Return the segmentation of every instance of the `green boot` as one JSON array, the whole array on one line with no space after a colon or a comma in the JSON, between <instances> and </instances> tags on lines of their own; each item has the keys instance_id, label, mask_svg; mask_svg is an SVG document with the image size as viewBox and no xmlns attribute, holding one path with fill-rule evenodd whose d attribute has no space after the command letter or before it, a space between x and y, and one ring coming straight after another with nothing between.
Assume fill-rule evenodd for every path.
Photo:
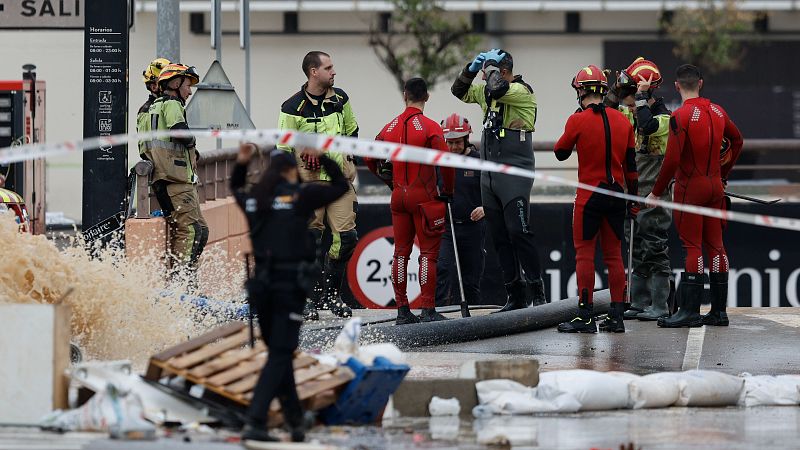
<instances>
[{"instance_id":1,"label":"green boot","mask_svg":"<svg viewBox=\"0 0 800 450\"><path fill-rule=\"evenodd\" d=\"M669 317L668 301L670 294L670 278L669 274L663 273L653 273L649 279L648 285L652 300L652 304L636 316L637 320L648 321L655 321L662 317Z\"/></svg>"},{"instance_id":2,"label":"green boot","mask_svg":"<svg viewBox=\"0 0 800 450\"><path fill-rule=\"evenodd\" d=\"M631 286L629 287L631 295L631 303L629 309L625 311L623 316L626 320L635 318L651 305L652 300L651 296L651 292L648 286L649 278L642 276L634 271L631 277Z\"/></svg>"}]
</instances>

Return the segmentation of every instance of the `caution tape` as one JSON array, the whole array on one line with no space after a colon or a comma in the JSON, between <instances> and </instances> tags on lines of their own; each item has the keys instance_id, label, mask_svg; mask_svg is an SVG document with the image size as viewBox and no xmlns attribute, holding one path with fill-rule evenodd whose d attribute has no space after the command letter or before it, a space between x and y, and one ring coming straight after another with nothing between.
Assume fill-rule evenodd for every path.
<instances>
[{"instance_id":1,"label":"caution tape","mask_svg":"<svg viewBox=\"0 0 800 450\"><path fill-rule=\"evenodd\" d=\"M0 149L0 164L4 164L116 146L131 143L135 145L140 140L148 140L166 137L184 137L192 135L198 138L213 138L254 142L267 146L279 144L297 148L308 147L365 157L500 173L556 183L620 198L645 203L645 198L600 188L561 177L457 154L384 141L371 141L357 138L272 129L258 130L191 130L159 131L137 134L133 133L91 138L79 141L70 141L55 143L30 144ZM800 231L800 219L716 209L655 199L652 204L669 209L765 227Z\"/></svg>"}]
</instances>

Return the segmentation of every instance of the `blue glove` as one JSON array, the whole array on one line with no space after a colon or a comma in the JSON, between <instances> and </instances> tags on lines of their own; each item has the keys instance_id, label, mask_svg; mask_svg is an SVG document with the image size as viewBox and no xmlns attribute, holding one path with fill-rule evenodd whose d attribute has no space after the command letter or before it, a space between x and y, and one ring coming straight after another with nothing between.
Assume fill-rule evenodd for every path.
<instances>
[{"instance_id":1,"label":"blue glove","mask_svg":"<svg viewBox=\"0 0 800 450\"><path fill-rule=\"evenodd\" d=\"M485 61L485 53L479 53L473 61L468 67L468 71L475 73L476 73L482 69L484 61Z\"/></svg>"},{"instance_id":2,"label":"blue glove","mask_svg":"<svg viewBox=\"0 0 800 450\"><path fill-rule=\"evenodd\" d=\"M486 61L492 60L497 63L501 62L504 58L507 53L499 49L493 49L483 53L484 59Z\"/></svg>"}]
</instances>

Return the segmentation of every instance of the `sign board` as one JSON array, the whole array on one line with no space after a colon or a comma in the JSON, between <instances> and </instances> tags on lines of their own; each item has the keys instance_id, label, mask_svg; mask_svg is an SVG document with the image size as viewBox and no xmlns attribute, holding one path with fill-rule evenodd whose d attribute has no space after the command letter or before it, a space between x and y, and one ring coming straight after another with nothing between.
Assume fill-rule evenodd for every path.
<instances>
[{"instance_id":1,"label":"sign board","mask_svg":"<svg viewBox=\"0 0 800 450\"><path fill-rule=\"evenodd\" d=\"M219 61L214 61L201 82L195 86L196 90L192 96L186 108L186 117L189 127L193 129L235 130L244 129L255 129L254 125Z\"/></svg>"},{"instance_id":2,"label":"sign board","mask_svg":"<svg viewBox=\"0 0 800 450\"><path fill-rule=\"evenodd\" d=\"M84 119L84 138L122 134L127 132L128 90L127 82L129 42L128 15L127 0L83 0L86 5L86 20L84 32L84 101L83 115ZM83 200L82 223L84 230L90 229L108 218L124 212L127 180L127 145L103 147L83 153Z\"/></svg>"},{"instance_id":3,"label":"sign board","mask_svg":"<svg viewBox=\"0 0 800 450\"><path fill-rule=\"evenodd\" d=\"M80 29L84 27L84 9L87 3L91 3L92 0L0 0L0 29ZM122 8L127 10L127 2Z\"/></svg>"},{"instance_id":4,"label":"sign board","mask_svg":"<svg viewBox=\"0 0 800 450\"><path fill-rule=\"evenodd\" d=\"M353 295L358 302L366 308L392 308L396 306L393 286L391 280L391 272L394 248L393 230L391 226L375 229L359 240L353 255L348 264L347 272L348 282ZM408 280L407 287L407 295L411 308L414 308L414 303L418 298L420 293L419 278L419 247L414 243L408 264L407 271Z\"/></svg>"},{"instance_id":5,"label":"sign board","mask_svg":"<svg viewBox=\"0 0 800 450\"><path fill-rule=\"evenodd\" d=\"M124 225L123 214L116 214L88 228L84 227L82 231L84 237L87 241L91 241L109 236L114 232L122 230Z\"/></svg>"}]
</instances>

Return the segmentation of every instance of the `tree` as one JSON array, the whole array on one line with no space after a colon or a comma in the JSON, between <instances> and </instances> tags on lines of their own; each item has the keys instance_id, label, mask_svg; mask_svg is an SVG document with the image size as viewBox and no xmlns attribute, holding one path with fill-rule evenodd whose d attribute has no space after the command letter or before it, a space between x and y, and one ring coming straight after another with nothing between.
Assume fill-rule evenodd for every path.
<instances>
[{"instance_id":1,"label":"tree","mask_svg":"<svg viewBox=\"0 0 800 450\"><path fill-rule=\"evenodd\" d=\"M392 74L401 92L406 79L418 75L427 81L430 90L441 80L453 78L464 64L474 56L480 38L472 34L470 25L463 20L455 21L444 16L444 10L436 0L393 0L394 10L385 31L375 24L370 27L369 44L384 66Z\"/></svg>"},{"instance_id":2,"label":"tree","mask_svg":"<svg viewBox=\"0 0 800 450\"><path fill-rule=\"evenodd\" d=\"M720 4L718 0L701 0L701 8L683 8L676 10L670 23L665 24L666 30L675 42L674 55L688 62L700 66L711 73L737 69L744 55L744 49L740 35L753 31L754 13L743 11L738 8L739 0L725 0Z\"/></svg>"}]
</instances>

